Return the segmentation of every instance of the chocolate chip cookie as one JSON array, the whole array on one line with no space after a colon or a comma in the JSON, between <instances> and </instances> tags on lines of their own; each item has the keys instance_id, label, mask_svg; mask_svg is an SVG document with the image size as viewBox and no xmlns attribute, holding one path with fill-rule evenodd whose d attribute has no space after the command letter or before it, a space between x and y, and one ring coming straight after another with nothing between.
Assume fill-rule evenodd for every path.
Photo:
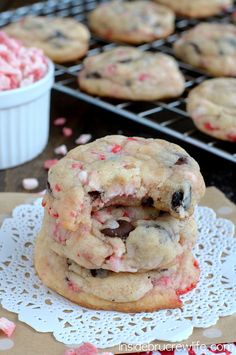
<instances>
[{"instance_id":1,"label":"chocolate chip cookie","mask_svg":"<svg viewBox=\"0 0 236 355\"><path fill-rule=\"evenodd\" d=\"M207 134L216 138L233 142L236 142L236 79L232 78L216 78L205 81L193 89L190 93L187 100L187 110L197 128Z\"/></svg>"},{"instance_id":2,"label":"chocolate chip cookie","mask_svg":"<svg viewBox=\"0 0 236 355\"><path fill-rule=\"evenodd\" d=\"M49 58L56 62L61 63L75 60L84 56L88 49L90 35L88 29L82 24L71 18L45 17L40 17L27 16L19 21L11 24L3 28L8 34L22 41L24 45L28 46L41 48Z\"/></svg>"},{"instance_id":3,"label":"chocolate chip cookie","mask_svg":"<svg viewBox=\"0 0 236 355\"><path fill-rule=\"evenodd\" d=\"M183 306L179 295L186 293L195 287L199 279L199 270L198 265L191 253L186 253L178 260L177 264L167 269L151 271L142 273L116 273L102 269L94 270L83 268L71 260L60 256L48 247L48 243L47 230L43 229L38 237L36 245L35 262L35 266L38 274L44 284L68 299L80 305L88 308L109 310L127 312L132 312L153 311L164 308L175 308Z\"/></svg>"},{"instance_id":4,"label":"chocolate chip cookie","mask_svg":"<svg viewBox=\"0 0 236 355\"><path fill-rule=\"evenodd\" d=\"M184 78L178 67L178 65L174 58L162 53L144 52L138 49L131 47L118 47L112 50L84 59L83 68L79 75L79 85L82 90L94 95L133 100L144 100L148 101L180 96L184 90Z\"/></svg>"},{"instance_id":5,"label":"chocolate chip cookie","mask_svg":"<svg viewBox=\"0 0 236 355\"><path fill-rule=\"evenodd\" d=\"M214 76L236 76L236 68L235 64L236 58L236 27L230 24L212 23L202 23L183 33L181 37L174 44L174 51L179 58L195 67L199 68Z\"/></svg>"},{"instance_id":6,"label":"chocolate chip cookie","mask_svg":"<svg viewBox=\"0 0 236 355\"><path fill-rule=\"evenodd\" d=\"M102 3L94 10L89 15L89 26L97 35L107 40L120 42L137 44L145 42L150 42L157 39L166 37L174 31L174 25L175 17L173 12L168 8L150 1L143 0L127 1L113 0L113 1Z\"/></svg>"},{"instance_id":7,"label":"chocolate chip cookie","mask_svg":"<svg viewBox=\"0 0 236 355\"><path fill-rule=\"evenodd\" d=\"M183 0L179 1L173 0L155 0L156 2L167 6L173 10L176 14L193 18L202 18L218 14L226 10L232 6L233 2L232 0L209 0L211 1L203 0Z\"/></svg>"}]
</instances>

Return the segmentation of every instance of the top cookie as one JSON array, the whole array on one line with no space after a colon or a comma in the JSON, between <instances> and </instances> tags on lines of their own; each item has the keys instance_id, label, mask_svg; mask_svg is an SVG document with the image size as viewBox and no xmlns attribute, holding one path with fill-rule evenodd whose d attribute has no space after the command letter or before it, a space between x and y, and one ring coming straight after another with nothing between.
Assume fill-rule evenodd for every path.
<instances>
[{"instance_id":1,"label":"top cookie","mask_svg":"<svg viewBox=\"0 0 236 355\"><path fill-rule=\"evenodd\" d=\"M4 31L13 37L21 40L24 45L28 46L41 48L49 58L56 62L61 63L78 59L85 55L88 49L90 35L88 29L83 25L71 18L36 17L28 16L19 21L4 27Z\"/></svg>"},{"instance_id":2,"label":"top cookie","mask_svg":"<svg viewBox=\"0 0 236 355\"><path fill-rule=\"evenodd\" d=\"M202 18L218 14L228 9L233 4L233 0L209 0L211 1L205 0L183 0L179 1L173 0L154 0L157 2L167 6L171 8L176 14L193 18Z\"/></svg>"},{"instance_id":3,"label":"top cookie","mask_svg":"<svg viewBox=\"0 0 236 355\"><path fill-rule=\"evenodd\" d=\"M48 212L52 217L56 218L62 227L75 232L82 221L86 226L91 226L91 213L102 208L114 205L131 206L141 206L145 202L159 210L167 211L173 216L181 219L191 215L195 206L203 195L205 190L204 182L197 163L181 147L163 140L154 139L130 138L119 136L108 136L86 145L77 147L71 151L53 167L50 169L48 178L49 184L49 191L45 197L44 203Z\"/></svg>"},{"instance_id":4,"label":"top cookie","mask_svg":"<svg viewBox=\"0 0 236 355\"><path fill-rule=\"evenodd\" d=\"M212 23L202 23L183 33L179 40L174 43L174 50L177 56L186 62L205 71L214 76L236 76L236 67L235 63L236 59L236 27L230 24Z\"/></svg>"},{"instance_id":5,"label":"top cookie","mask_svg":"<svg viewBox=\"0 0 236 355\"><path fill-rule=\"evenodd\" d=\"M173 11L161 5L158 5L150 1L137 0L131 2L127 1L113 0L113 1L100 4L96 9L89 14L89 25L91 29L101 37L110 40L136 44L153 41L153 40L166 37L174 31L174 23L175 17Z\"/></svg>"}]
</instances>

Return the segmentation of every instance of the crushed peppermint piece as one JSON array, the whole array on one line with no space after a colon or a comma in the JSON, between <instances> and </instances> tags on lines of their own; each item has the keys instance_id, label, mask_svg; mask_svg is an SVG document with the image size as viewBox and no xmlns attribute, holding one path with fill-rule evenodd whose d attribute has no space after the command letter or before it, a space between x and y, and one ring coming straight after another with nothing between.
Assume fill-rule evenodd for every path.
<instances>
[{"instance_id":1,"label":"crushed peppermint piece","mask_svg":"<svg viewBox=\"0 0 236 355\"><path fill-rule=\"evenodd\" d=\"M35 178L26 178L22 180L22 185L25 190L32 190L36 189L39 185L39 183L37 179Z\"/></svg>"},{"instance_id":2,"label":"crushed peppermint piece","mask_svg":"<svg viewBox=\"0 0 236 355\"><path fill-rule=\"evenodd\" d=\"M75 143L79 145L80 144L85 144L89 142L91 140L92 136L91 134L81 134L75 141Z\"/></svg>"},{"instance_id":3,"label":"crushed peppermint piece","mask_svg":"<svg viewBox=\"0 0 236 355\"><path fill-rule=\"evenodd\" d=\"M69 349L65 351L64 355L114 355L110 352L98 352L97 348L93 345L89 343L84 343L84 344L79 347L80 348L73 349Z\"/></svg>"},{"instance_id":4,"label":"crushed peppermint piece","mask_svg":"<svg viewBox=\"0 0 236 355\"><path fill-rule=\"evenodd\" d=\"M88 173L86 171L82 170L83 171L80 171L78 175L79 179L82 184L86 184L88 177Z\"/></svg>"},{"instance_id":5,"label":"crushed peppermint piece","mask_svg":"<svg viewBox=\"0 0 236 355\"><path fill-rule=\"evenodd\" d=\"M51 160L46 160L44 163L44 167L47 171L48 170L58 162L58 159L49 159Z\"/></svg>"},{"instance_id":6,"label":"crushed peppermint piece","mask_svg":"<svg viewBox=\"0 0 236 355\"><path fill-rule=\"evenodd\" d=\"M66 118L62 117L60 117L56 119L53 121L54 126L63 126L66 122Z\"/></svg>"},{"instance_id":7,"label":"crushed peppermint piece","mask_svg":"<svg viewBox=\"0 0 236 355\"><path fill-rule=\"evenodd\" d=\"M99 154L99 160L106 160L106 158L104 154Z\"/></svg>"},{"instance_id":8,"label":"crushed peppermint piece","mask_svg":"<svg viewBox=\"0 0 236 355\"><path fill-rule=\"evenodd\" d=\"M71 128L67 127L63 127L62 132L65 137L69 137L72 136L73 132L73 130Z\"/></svg>"},{"instance_id":9,"label":"crushed peppermint piece","mask_svg":"<svg viewBox=\"0 0 236 355\"><path fill-rule=\"evenodd\" d=\"M59 184L56 184L54 188L56 192L60 192L61 190L61 188Z\"/></svg>"},{"instance_id":10,"label":"crushed peppermint piece","mask_svg":"<svg viewBox=\"0 0 236 355\"><path fill-rule=\"evenodd\" d=\"M35 48L27 48L23 46L20 42L10 37L4 32L0 30L0 91L15 89L27 86L43 78L46 74L48 70L48 59L44 56L42 50Z\"/></svg>"},{"instance_id":11,"label":"crushed peppermint piece","mask_svg":"<svg viewBox=\"0 0 236 355\"><path fill-rule=\"evenodd\" d=\"M117 144L115 144L112 149L112 151L111 149L112 153L116 154L117 153L122 150L122 146L121 146Z\"/></svg>"},{"instance_id":12,"label":"crushed peppermint piece","mask_svg":"<svg viewBox=\"0 0 236 355\"><path fill-rule=\"evenodd\" d=\"M82 169L83 168L83 164L80 162L78 163L72 163L71 168L74 169Z\"/></svg>"},{"instance_id":13,"label":"crushed peppermint piece","mask_svg":"<svg viewBox=\"0 0 236 355\"><path fill-rule=\"evenodd\" d=\"M1 317L0 320L0 330L6 335L8 336L6 337L11 337L11 336L13 333L16 327L15 323L11 321L4 317Z\"/></svg>"},{"instance_id":14,"label":"crushed peppermint piece","mask_svg":"<svg viewBox=\"0 0 236 355\"><path fill-rule=\"evenodd\" d=\"M63 156L67 154L68 151L66 145L64 144L62 145L61 145L57 147L54 149L54 153L57 154L63 155Z\"/></svg>"},{"instance_id":15,"label":"crushed peppermint piece","mask_svg":"<svg viewBox=\"0 0 236 355\"><path fill-rule=\"evenodd\" d=\"M138 78L140 82L141 81L145 81L151 79L151 75L146 73L141 73L143 74L140 74Z\"/></svg>"}]
</instances>

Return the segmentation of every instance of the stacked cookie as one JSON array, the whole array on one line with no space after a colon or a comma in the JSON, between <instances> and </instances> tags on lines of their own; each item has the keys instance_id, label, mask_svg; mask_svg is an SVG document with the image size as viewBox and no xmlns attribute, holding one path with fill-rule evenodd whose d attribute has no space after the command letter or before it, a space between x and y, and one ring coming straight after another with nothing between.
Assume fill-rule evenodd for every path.
<instances>
[{"instance_id":1,"label":"stacked cookie","mask_svg":"<svg viewBox=\"0 0 236 355\"><path fill-rule=\"evenodd\" d=\"M122 136L108 136L92 143L78 147L71 151L49 171L47 193L43 201L45 212L42 228L37 239L35 254L35 265L39 276L46 285L72 301L89 308L135 312L178 307L182 304L179 296L193 288L199 279L199 269L191 251L195 242L197 230L192 214L195 206L204 193L205 186L197 163L180 147L162 140L147 139L135 137L129 138Z\"/></svg>"}]
</instances>

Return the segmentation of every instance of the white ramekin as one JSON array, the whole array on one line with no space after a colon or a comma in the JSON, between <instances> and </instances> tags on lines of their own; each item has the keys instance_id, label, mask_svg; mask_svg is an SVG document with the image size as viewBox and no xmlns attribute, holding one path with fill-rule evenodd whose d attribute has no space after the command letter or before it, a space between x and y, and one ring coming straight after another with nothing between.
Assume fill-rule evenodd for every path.
<instances>
[{"instance_id":1,"label":"white ramekin","mask_svg":"<svg viewBox=\"0 0 236 355\"><path fill-rule=\"evenodd\" d=\"M0 92L0 169L10 168L26 162L34 158L43 151L48 141L49 127L50 101L50 93L54 80L54 66L52 62L49 62L49 68L47 74L40 80L28 86L16 89Z\"/></svg>"}]
</instances>

